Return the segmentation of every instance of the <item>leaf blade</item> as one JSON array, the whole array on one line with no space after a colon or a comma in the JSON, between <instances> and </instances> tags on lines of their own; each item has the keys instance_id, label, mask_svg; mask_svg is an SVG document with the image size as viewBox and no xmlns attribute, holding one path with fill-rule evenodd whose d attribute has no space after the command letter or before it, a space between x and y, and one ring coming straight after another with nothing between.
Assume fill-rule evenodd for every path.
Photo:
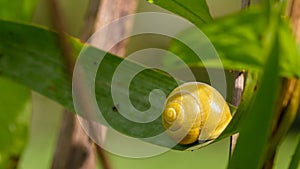
<instances>
[{"instance_id":1,"label":"leaf blade","mask_svg":"<svg viewBox=\"0 0 300 169\"><path fill-rule=\"evenodd\" d=\"M279 81L279 71L278 40L276 35L273 42L269 39L272 46L268 49L272 51L270 51L266 66L265 67L260 86L253 104L253 108L250 109L247 115L247 119L241 127L240 134L231 160L230 160L228 168L241 168L250 169L261 168L262 162L264 155L264 151L267 144L267 140L271 133L271 129L272 121L275 109L276 98L278 97ZM272 31L269 33L272 34ZM255 122L255 125L252 123ZM255 138L255 141L252 139ZM247 165L244 164L247 162Z\"/></svg>"},{"instance_id":2,"label":"leaf blade","mask_svg":"<svg viewBox=\"0 0 300 169\"><path fill-rule=\"evenodd\" d=\"M222 18L201 26L199 28L209 39L217 51L222 64L215 64L216 62L215 58L201 58L202 60L185 44L176 40L173 40L170 45L169 50L178 56L188 65L194 67L202 67L206 66L223 69L234 70L241 70L262 71L265 64L266 57L263 54L264 49L262 39L264 37L263 32L265 32L266 22L266 18L261 8L254 8L254 7L247 10L239 12L233 15ZM284 77L293 77L300 78L300 70L298 69L300 66L300 54L288 22L285 18L281 18L281 24L279 25L280 51L280 75ZM179 37L189 43L199 44L199 50L201 50L201 42L194 34L197 32L191 30L187 30L178 35ZM177 66L176 62L170 59L171 60L166 60L166 66L173 68Z\"/></svg>"},{"instance_id":3,"label":"leaf blade","mask_svg":"<svg viewBox=\"0 0 300 169\"><path fill-rule=\"evenodd\" d=\"M5 41L0 44L0 74L30 88L47 97L54 100L74 113L74 108L72 94L71 82L66 72L66 68L60 48L57 43L57 34L51 31L32 26L5 21L0 21L0 35ZM143 138L156 133L160 133L164 131L159 116L154 122L143 125L136 123L127 121L124 117L118 114L113 109L113 105L111 95L109 90L112 76L119 63L124 60L111 54L107 53L105 59L101 63L105 65L104 70L100 70L96 80L97 88L96 92L97 94L98 102L105 100L104 110L105 114L116 129L126 135L133 136L139 138ZM177 86L177 84L174 79L164 73L152 70L148 70L140 75L141 82L132 87L138 95L134 98L138 99L139 106L147 106L149 103L148 96L148 90L138 90L141 83L144 88L151 89L155 86L167 93ZM74 48L74 54L78 55L83 45L76 39L70 37L69 41ZM96 55L102 55L104 52L88 45L88 51ZM161 145L159 140L153 140L152 143ZM128 130L128 125L136 130ZM128 63L134 66L140 66L133 63ZM41 38L30 38L31 36L39 37ZM182 147L179 149L183 150L186 148ZM147 82L150 78L151 83Z\"/></svg>"},{"instance_id":4,"label":"leaf blade","mask_svg":"<svg viewBox=\"0 0 300 169\"><path fill-rule=\"evenodd\" d=\"M294 153L292 157L292 159L289 166L289 169L297 169L300 163L299 164L300 160L300 137L298 137L298 143L295 149Z\"/></svg>"},{"instance_id":5,"label":"leaf blade","mask_svg":"<svg viewBox=\"0 0 300 169\"><path fill-rule=\"evenodd\" d=\"M212 21L212 18L210 14L208 6L205 0L192 0L188 1L182 0L152 0L153 3L160 6L161 7L166 9L187 19L196 25L199 26L205 23Z\"/></svg>"},{"instance_id":6,"label":"leaf blade","mask_svg":"<svg viewBox=\"0 0 300 169\"><path fill-rule=\"evenodd\" d=\"M28 89L24 87L19 85L0 77L0 86L1 90L0 101L0 133L1 137L0 144L0 153L1 157L0 162L0 168L6 168L15 166L18 163L19 157L26 145L28 137L28 131L30 120L30 108L29 103L30 93Z\"/></svg>"}]
</instances>

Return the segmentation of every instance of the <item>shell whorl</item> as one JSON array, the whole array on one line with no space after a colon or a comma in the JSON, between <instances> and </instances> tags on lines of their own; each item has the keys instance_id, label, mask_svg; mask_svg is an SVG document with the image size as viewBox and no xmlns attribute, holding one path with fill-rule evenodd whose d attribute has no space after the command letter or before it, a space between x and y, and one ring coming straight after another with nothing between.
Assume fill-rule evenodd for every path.
<instances>
[{"instance_id":1,"label":"shell whorl","mask_svg":"<svg viewBox=\"0 0 300 169\"><path fill-rule=\"evenodd\" d=\"M162 114L162 123L167 133L173 140L182 144L189 144L193 143L197 141L203 141L216 138L225 128L231 119L231 115L227 104L223 98L218 92L217 90L206 84L198 82L190 82L182 85L174 89L169 95L165 103L164 110Z\"/></svg>"},{"instance_id":2,"label":"shell whorl","mask_svg":"<svg viewBox=\"0 0 300 169\"><path fill-rule=\"evenodd\" d=\"M178 103L174 102L169 103L171 104L166 105L166 109L163 114L164 116L164 122L166 127L167 125L169 129L173 131L179 130L177 129L183 124L184 114L184 110L182 106Z\"/></svg>"}]
</instances>

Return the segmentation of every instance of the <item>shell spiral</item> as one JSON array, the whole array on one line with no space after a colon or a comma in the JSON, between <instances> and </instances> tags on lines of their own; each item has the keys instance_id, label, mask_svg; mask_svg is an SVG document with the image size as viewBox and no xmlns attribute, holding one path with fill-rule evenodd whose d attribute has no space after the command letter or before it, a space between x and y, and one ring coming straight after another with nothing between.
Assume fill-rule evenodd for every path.
<instances>
[{"instance_id":1,"label":"shell spiral","mask_svg":"<svg viewBox=\"0 0 300 169\"><path fill-rule=\"evenodd\" d=\"M166 130L166 132L172 139L180 144L189 144L193 143L197 141L202 142L208 140L212 140L218 137L226 127L232 118L229 107L226 102L222 96L217 90L210 86L206 84L199 82L188 82L174 89L169 95L165 103L164 108L162 115L162 122L163 126Z\"/></svg>"}]
</instances>

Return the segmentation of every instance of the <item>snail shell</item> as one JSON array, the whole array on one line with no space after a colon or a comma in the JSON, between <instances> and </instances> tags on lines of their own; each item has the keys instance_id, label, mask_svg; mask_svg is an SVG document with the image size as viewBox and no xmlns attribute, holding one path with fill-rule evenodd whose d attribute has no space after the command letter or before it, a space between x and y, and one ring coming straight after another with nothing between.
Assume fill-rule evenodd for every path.
<instances>
[{"instance_id":1,"label":"snail shell","mask_svg":"<svg viewBox=\"0 0 300 169\"><path fill-rule=\"evenodd\" d=\"M165 103L164 108L162 115L162 122L163 126L166 130L166 132L172 139L180 144L190 144L196 142L203 142L217 138L226 127L232 118L229 107L226 102L222 96L217 90L210 86L206 84L199 82L188 82L174 89L169 95Z\"/></svg>"}]
</instances>

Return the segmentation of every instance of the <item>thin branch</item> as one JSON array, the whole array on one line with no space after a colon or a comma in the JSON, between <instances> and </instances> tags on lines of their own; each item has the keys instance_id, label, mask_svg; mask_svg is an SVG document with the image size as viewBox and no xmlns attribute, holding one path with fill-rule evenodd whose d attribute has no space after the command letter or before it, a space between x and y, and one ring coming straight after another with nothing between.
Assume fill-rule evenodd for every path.
<instances>
[{"instance_id":1,"label":"thin branch","mask_svg":"<svg viewBox=\"0 0 300 169\"><path fill-rule=\"evenodd\" d=\"M89 3L87 11L85 18L85 23L81 35L80 39L84 42L86 42L90 36L94 33L95 29L95 24L97 20L97 14L99 10L100 6L100 0L90 0Z\"/></svg>"},{"instance_id":2,"label":"thin branch","mask_svg":"<svg viewBox=\"0 0 300 169\"><path fill-rule=\"evenodd\" d=\"M99 159L103 168L104 169L109 169L113 168L111 166L111 164L110 164L105 151L99 146L96 147L98 155L100 159Z\"/></svg>"},{"instance_id":3,"label":"thin branch","mask_svg":"<svg viewBox=\"0 0 300 169\"><path fill-rule=\"evenodd\" d=\"M62 17L56 0L49 0L49 5L51 10L50 10L52 21L58 33L58 38L59 44L61 48L65 61L69 75L70 78L72 78L75 62L74 58L72 55L72 50L73 50L69 43L67 42L67 38L65 33L65 29L66 30L61 17Z\"/></svg>"},{"instance_id":4,"label":"thin branch","mask_svg":"<svg viewBox=\"0 0 300 169\"><path fill-rule=\"evenodd\" d=\"M249 7L250 7L251 3L251 0L241 0L241 9L245 9Z\"/></svg>"},{"instance_id":5,"label":"thin branch","mask_svg":"<svg viewBox=\"0 0 300 169\"><path fill-rule=\"evenodd\" d=\"M97 20L98 14L101 7L101 3L100 0L90 0L88 10L86 17L84 26L83 31L81 34L81 38L80 39L85 42L89 39L91 35L95 32ZM112 168L107 156L103 148L98 145L99 144L94 143L101 164L103 169L110 169ZM99 125L95 124L88 123L89 128L93 134L97 132L95 131L99 131L96 133L100 136L99 137L98 141L103 142L104 142L106 133L106 127L98 124ZM84 120L79 117L77 118L82 121ZM84 99L82 100L86 100L88 99ZM85 96L80 96L83 97Z\"/></svg>"},{"instance_id":6,"label":"thin branch","mask_svg":"<svg viewBox=\"0 0 300 169\"><path fill-rule=\"evenodd\" d=\"M97 29L101 28L101 27L110 23L113 21L118 19L124 16L129 15L134 13L136 9L138 4L138 0L101 0L101 7L98 13L97 17L97 21L95 27ZM133 20L129 20L116 27L116 26L111 29L114 29L109 31L110 34L106 35L107 41L106 39L105 43L106 46L101 47L104 50L108 49L111 45L112 46L114 47L109 50L109 52L117 55L118 56L125 57L126 49L127 43L128 45L128 40L124 40L118 43L119 44L113 44L115 43L115 39L120 39L120 37L125 37L125 35L128 35L131 30L133 22Z\"/></svg>"},{"instance_id":7,"label":"thin branch","mask_svg":"<svg viewBox=\"0 0 300 169\"><path fill-rule=\"evenodd\" d=\"M54 169L70 169L68 168L76 169L83 168L90 169L95 168L96 164L95 150L87 135L86 136L80 125L73 114L67 110L65 110L61 128L59 136L55 153L53 159L51 168ZM70 80L72 79L73 71L75 63L74 57L72 55L72 48L68 42L65 32L65 28L61 17L61 13L59 9L58 4L56 0L49 0L50 12L54 26L58 32L58 41L62 51L65 60L67 71L69 75Z\"/></svg>"}]
</instances>

